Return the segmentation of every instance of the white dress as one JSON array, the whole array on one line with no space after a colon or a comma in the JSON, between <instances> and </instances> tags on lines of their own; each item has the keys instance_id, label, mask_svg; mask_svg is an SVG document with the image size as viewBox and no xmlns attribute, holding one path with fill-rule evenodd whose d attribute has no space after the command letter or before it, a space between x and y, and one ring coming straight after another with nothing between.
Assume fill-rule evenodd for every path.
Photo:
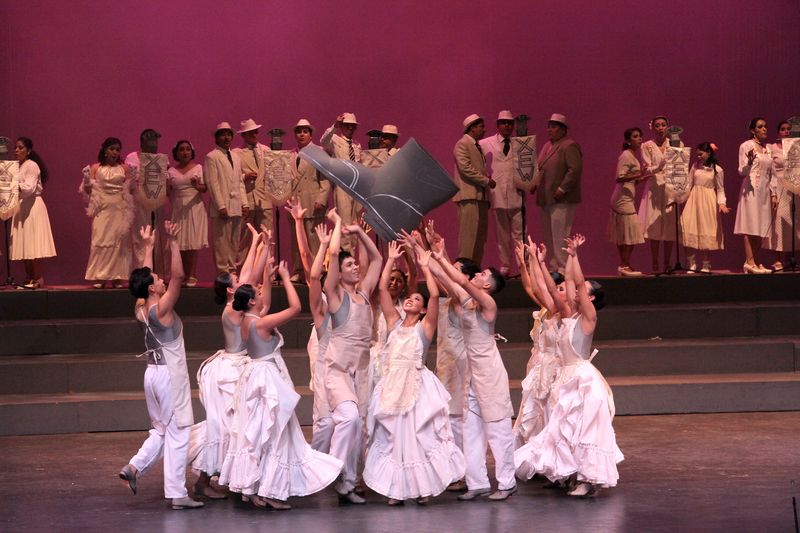
<instances>
[{"instance_id":1,"label":"white dress","mask_svg":"<svg viewBox=\"0 0 800 533\"><path fill-rule=\"evenodd\" d=\"M576 473L579 481L608 486L615 486L619 477L617 466L624 458L617 445L612 422L615 410L611 390L601 374L590 361L596 352L589 354L591 337L582 336L586 353L579 353L574 345L580 334L579 314L571 318L563 320L558 336L558 354L563 364L550 396L550 416L546 426L541 432L514 453L514 462L519 478L529 479L538 473L553 481L562 480Z\"/></svg>"},{"instance_id":2,"label":"white dress","mask_svg":"<svg viewBox=\"0 0 800 533\"><path fill-rule=\"evenodd\" d=\"M225 349L220 350L203 362L198 371L197 378L200 397L206 412L206 442L204 452L200 457L201 462L193 466L210 475L219 474L228 450L233 423L235 392L241 375L250 362L244 342L241 336L241 328L223 314L221 318L225 341Z\"/></svg>"},{"instance_id":3,"label":"white dress","mask_svg":"<svg viewBox=\"0 0 800 533\"><path fill-rule=\"evenodd\" d=\"M738 235L748 235L766 237L769 233L772 223L772 212L770 194L770 182L772 174L771 168L772 164L771 150L767 146L763 147L753 140L748 140L739 147L739 162L738 171L743 178L740 190L734 229L734 233ZM757 156L749 167L747 153L752 150Z\"/></svg>"},{"instance_id":4,"label":"white dress","mask_svg":"<svg viewBox=\"0 0 800 533\"><path fill-rule=\"evenodd\" d=\"M724 248L723 232L719 212L719 205L726 204L726 197L724 189L724 176L723 169L717 165L714 169L703 166L693 166L690 172L691 189L681 215L681 236L684 246L694 249L707 250L720 250Z\"/></svg>"},{"instance_id":5,"label":"white dress","mask_svg":"<svg viewBox=\"0 0 800 533\"><path fill-rule=\"evenodd\" d=\"M208 217L201 193L191 184L191 179L195 178L200 184L204 183L203 179L202 166L198 164L184 174L174 167L170 167L168 171L170 176L172 207L171 221L179 225L180 229L177 239L180 250L195 250L208 247Z\"/></svg>"},{"instance_id":6,"label":"white dress","mask_svg":"<svg viewBox=\"0 0 800 533\"><path fill-rule=\"evenodd\" d=\"M15 260L29 260L56 256L56 251L52 235L47 209L41 195L43 190L40 177L40 169L37 163L29 159L22 163L19 168L19 178L20 200L19 211L13 216L11 228L10 251L10 259Z\"/></svg>"},{"instance_id":7,"label":"white dress","mask_svg":"<svg viewBox=\"0 0 800 533\"><path fill-rule=\"evenodd\" d=\"M369 439L363 477L365 484L378 493L397 500L439 495L449 484L463 478L466 467L463 454L455 442L449 420L449 395L442 384L430 370L424 366L429 342L425 337L421 322L406 328L399 319L390 332L387 342L384 373L371 398L367 420Z\"/></svg>"},{"instance_id":8,"label":"white dress","mask_svg":"<svg viewBox=\"0 0 800 533\"><path fill-rule=\"evenodd\" d=\"M675 241L676 221L676 211L671 199L668 194L663 170L655 172L646 182L643 195L641 199L638 214L644 238L653 240L668 241ZM642 157L648 169L655 170L664 158L664 151L669 145L669 141L667 138L660 147L651 139L642 144Z\"/></svg>"},{"instance_id":9,"label":"white dress","mask_svg":"<svg viewBox=\"0 0 800 533\"><path fill-rule=\"evenodd\" d=\"M271 339L262 340L252 320L246 345L252 361L243 374L236 389L234 422L231 443L220 473L220 484L227 485L231 491L281 500L285 500L291 496L305 496L322 490L338 477L342 468L342 462L332 456L313 450L305 440L295 412L300 396L281 370L282 365L281 348L284 339L276 329Z\"/></svg>"},{"instance_id":10,"label":"white dress","mask_svg":"<svg viewBox=\"0 0 800 533\"><path fill-rule=\"evenodd\" d=\"M772 166L773 178L771 182L771 192L777 196L778 204L773 216L773 222L764 243L765 248L777 251L792 251L792 215L791 210L793 195L791 191L784 187L783 178L785 163L781 143L769 145L772 157ZM800 209L800 202L795 198L796 205L795 218L795 249L797 249L800 236L800 221L797 213Z\"/></svg>"},{"instance_id":11,"label":"white dress","mask_svg":"<svg viewBox=\"0 0 800 533\"><path fill-rule=\"evenodd\" d=\"M451 303L451 299L439 297L439 312L437 332L437 343L436 376L441 381L451 398L449 404L451 416L462 416L465 393L465 384L468 380L467 356L459 317Z\"/></svg>"}]
</instances>

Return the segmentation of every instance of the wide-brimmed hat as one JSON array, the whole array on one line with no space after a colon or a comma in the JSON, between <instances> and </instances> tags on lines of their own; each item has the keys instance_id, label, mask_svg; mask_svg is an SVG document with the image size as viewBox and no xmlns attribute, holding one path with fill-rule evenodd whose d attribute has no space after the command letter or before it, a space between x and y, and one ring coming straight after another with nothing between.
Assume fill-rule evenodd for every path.
<instances>
[{"instance_id":1,"label":"wide-brimmed hat","mask_svg":"<svg viewBox=\"0 0 800 533\"><path fill-rule=\"evenodd\" d=\"M256 124L254 120L251 118L241 122L241 129L236 133L242 133L259 129L263 126L259 124Z\"/></svg>"},{"instance_id":2,"label":"wide-brimmed hat","mask_svg":"<svg viewBox=\"0 0 800 533\"><path fill-rule=\"evenodd\" d=\"M568 128L568 122L566 116L562 114L558 113L553 113L549 119L548 122L554 122L558 123L562 125L566 128Z\"/></svg>"},{"instance_id":3,"label":"wide-brimmed hat","mask_svg":"<svg viewBox=\"0 0 800 533\"><path fill-rule=\"evenodd\" d=\"M294 131L296 132L298 128L304 127L309 129L312 133L314 132L314 128L311 124L307 119L300 119L294 127Z\"/></svg>"},{"instance_id":4,"label":"wide-brimmed hat","mask_svg":"<svg viewBox=\"0 0 800 533\"><path fill-rule=\"evenodd\" d=\"M504 110L499 112L497 119L498 123L500 121L512 121L513 123L514 119L513 114L508 110Z\"/></svg>"},{"instance_id":5,"label":"wide-brimmed hat","mask_svg":"<svg viewBox=\"0 0 800 533\"><path fill-rule=\"evenodd\" d=\"M358 125L358 123L355 114L345 112L347 113L343 113L343 118L341 122L344 124L349 124Z\"/></svg>"},{"instance_id":6,"label":"wide-brimmed hat","mask_svg":"<svg viewBox=\"0 0 800 533\"><path fill-rule=\"evenodd\" d=\"M398 129L396 125L388 124L387 124L382 127L381 133L385 135L391 135L398 136L399 138L399 133Z\"/></svg>"},{"instance_id":7,"label":"wide-brimmed hat","mask_svg":"<svg viewBox=\"0 0 800 533\"><path fill-rule=\"evenodd\" d=\"M483 118L476 114L472 114L464 119L463 124L463 130L466 134L472 126L476 123L483 120Z\"/></svg>"},{"instance_id":8,"label":"wide-brimmed hat","mask_svg":"<svg viewBox=\"0 0 800 533\"><path fill-rule=\"evenodd\" d=\"M229 123L223 121L217 125L214 131L214 135L216 136L219 132L223 130L228 130L232 132L233 134L233 130Z\"/></svg>"}]
</instances>

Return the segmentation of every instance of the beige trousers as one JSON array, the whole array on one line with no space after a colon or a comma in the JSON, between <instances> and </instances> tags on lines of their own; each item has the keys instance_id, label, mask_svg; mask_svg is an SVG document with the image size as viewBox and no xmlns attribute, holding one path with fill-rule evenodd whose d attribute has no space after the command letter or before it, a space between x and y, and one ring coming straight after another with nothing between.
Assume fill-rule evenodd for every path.
<instances>
[{"instance_id":1,"label":"beige trousers","mask_svg":"<svg viewBox=\"0 0 800 533\"><path fill-rule=\"evenodd\" d=\"M236 272L237 268L236 260L240 239L242 224L242 217L238 216L225 218L214 217L212 226L213 230L213 250L215 263L218 273L227 272Z\"/></svg>"},{"instance_id":2,"label":"beige trousers","mask_svg":"<svg viewBox=\"0 0 800 533\"><path fill-rule=\"evenodd\" d=\"M459 228L458 257L468 258L480 264L483 257L485 240L487 240L488 226L488 211L489 205L488 201L476 200L462 200L457 203L457 211Z\"/></svg>"},{"instance_id":3,"label":"beige trousers","mask_svg":"<svg viewBox=\"0 0 800 533\"><path fill-rule=\"evenodd\" d=\"M570 235L577 204L573 204L558 203L541 207L541 220L543 237L544 243L551 255L550 264L551 271L557 271L563 274L565 269L567 253L562 249L564 246L564 239Z\"/></svg>"}]
</instances>

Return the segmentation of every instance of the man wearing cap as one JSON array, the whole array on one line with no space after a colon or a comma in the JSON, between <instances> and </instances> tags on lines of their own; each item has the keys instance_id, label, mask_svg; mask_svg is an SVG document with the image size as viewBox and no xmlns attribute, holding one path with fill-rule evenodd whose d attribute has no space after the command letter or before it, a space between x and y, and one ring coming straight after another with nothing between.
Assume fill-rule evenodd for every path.
<instances>
[{"instance_id":1,"label":"man wearing cap","mask_svg":"<svg viewBox=\"0 0 800 533\"><path fill-rule=\"evenodd\" d=\"M314 229L316 225L324 223L329 199L331 185L329 181L307 161L299 157L299 151L305 147L314 144L311 142L314 129L307 119L300 119L294 127L294 131L297 147L294 151L292 170L293 180L292 196L298 197L302 208L306 211L303 216L304 229L312 256L316 255L320 244L319 239ZM292 256L293 274L291 278L292 282L303 282L303 270L296 233L292 231ZM289 214L290 223L293 215Z\"/></svg>"},{"instance_id":2,"label":"man wearing cap","mask_svg":"<svg viewBox=\"0 0 800 533\"><path fill-rule=\"evenodd\" d=\"M145 247L138 229L149 225L154 228L159 228L154 231L156 240L154 248L156 256L154 263L154 271L158 273L164 273L160 231L163 225L163 215L159 209L152 211L147 207L135 201L134 214L134 220L132 224L132 247L133 253L132 264L137 265L143 264L144 259ZM158 141L162 134L151 128L147 128L140 133L140 151L129 153L125 158L124 164L131 168L135 176L139 177L140 167L140 153L154 154L158 153Z\"/></svg>"},{"instance_id":3,"label":"man wearing cap","mask_svg":"<svg viewBox=\"0 0 800 533\"><path fill-rule=\"evenodd\" d=\"M497 120L497 134L481 140L480 145L486 155L491 157L491 174L497 185L491 192L491 205L495 213L496 222L498 251L501 264L499 270L503 276L509 277L515 243L522 241L522 195L521 190L524 186L515 169L511 148L511 138L514 125L514 118L510 111L504 110L499 113Z\"/></svg>"},{"instance_id":4,"label":"man wearing cap","mask_svg":"<svg viewBox=\"0 0 800 533\"><path fill-rule=\"evenodd\" d=\"M243 146L232 150L239 156L247 200L250 210L249 215L242 219L242 230L237 259L237 263L242 264L250 246L251 232L245 227L248 222L256 228L260 228L261 224L273 231L273 204L266 190L266 167L264 153L271 149L258 141L259 129L263 126L250 119L241 122L240 134L244 142Z\"/></svg>"},{"instance_id":5,"label":"man wearing cap","mask_svg":"<svg viewBox=\"0 0 800 533\"><path fill-rule=\"evenodd\" d=\"M563 114L553 113L547 123L547 140L538 156L538 171L533 180L532 190L536 195L536 204L541 207L543 239L548 250L552 255L550 261L551 270L563 273L566 262L566 253L562 248L564 238L570 235L576 207L581 200L580 182L582 170L582 154L579 144L567 137L568 127L567 119Z\"/></svg>"},{"instance_id":6,"label":"man wearing cap","mask_svg":"<svg viewBox=\"0 0 800 533\"><path fill-rule=\"evenodd\" d=\"M338 116L335 123L325 131L320 141L323 148L333 157L341 159L348 159L355 162L361 162L361 145L353 139L358 123L353 113L344 113ZM334 193L334 204L342 220L343 227L358 222L359 213L362 207L344 191L335 186ZM350 252L354 250L357 238L353 235L342 235L341 249Z\"/></svg>"},{"instance_id":7,"label":"man wearing cap","mask_svg":"<svg viewBox=\"0 0 800 533\"><path fill-rule=\"evenodd\" d=\"M463 120L463 130L464 134L454 147L455 170L453 178L460 191L452 198L457 205L458 222L459 226L458 257L468 258L480 264L483 257L483 248L487 237L489 200L488 189L496 187L494 180L487 175L485 157L479 141L484 135L485 127L484 120L475 113Z\"/></svg>"},{"instance_id":8,"label":"man wearing cap","mask_svg":"<svg viewBox=\"0 0 800 533\"><path fill-rule=\"evenodd\" d=\"M223 122L217 125L214 135L217 147L206 155L203 166L204 175L210 196L210 215L212 219L215 263L218 273L235 272L237 255L242 226L242 219L249 215L249 205L243 179L239 155L231 152L230 148L233 138L233 131L229 123Z\"/></svg>"},{"instance_id":9,"label":"man wearing cap","mask_svg":"<svg viewBox=\"0 0 800 533\"><path fill-rule=\"evenodd\" d=\"M396 145L399 138L399 134L397 126L390 124L385 124L381 130L380 143L380 148L388 151L389 158L399 151Z\"/></svg>"}]
</instances>

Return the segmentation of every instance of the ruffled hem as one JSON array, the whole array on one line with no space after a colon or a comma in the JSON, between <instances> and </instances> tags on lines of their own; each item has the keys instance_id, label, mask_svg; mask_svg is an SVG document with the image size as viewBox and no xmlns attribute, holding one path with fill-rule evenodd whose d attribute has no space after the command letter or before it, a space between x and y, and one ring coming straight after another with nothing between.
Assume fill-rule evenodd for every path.
<instances>
[{"instance_id":1,"label":"ruffled hem","mask_svg":"<svg viewBox=\"0 0 800 533\"><path fill-rule=\"evenodd\" d=\"M290 439L288 452L294 457L288 457L284 454L277 454L273 451L266 455L262 464L262 471L258 481L258 494L263 497L285 500L293 496L306 496L321 491L335 481L340 474L343 467L342 461L330 455L314 450L305 442L299 428L299 424L295 418L291 424L297 427L287 428L294 438ZM301 442L297 442L298 433Z\"/></svg>"}]
</instances>

